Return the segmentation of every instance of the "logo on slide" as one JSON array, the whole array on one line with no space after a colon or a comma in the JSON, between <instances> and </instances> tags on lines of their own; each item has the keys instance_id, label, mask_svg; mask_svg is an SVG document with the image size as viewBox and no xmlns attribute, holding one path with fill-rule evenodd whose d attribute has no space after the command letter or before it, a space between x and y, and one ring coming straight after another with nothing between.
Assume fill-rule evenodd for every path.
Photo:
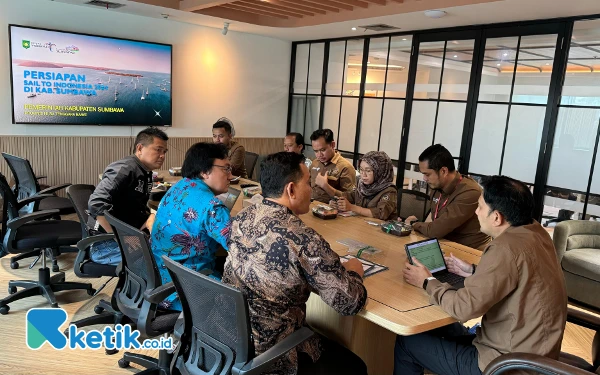
<instances>
[{"instance_id":1,"label":"logo on slide","mask_svg":"<svg viewBox=\"0 0 600 375\"><path fill-rule=\"evenodd\" d=\"M22 47L26 49L29 49L31 45L29 40L22 40Z\"/></svg>"},{"instance_id":2,"label":"logo on slide","mask_svg":"<svg viewBox=\"0 0 600 375\"><path fill-rule=\"evenodd\" d=\"M55 349L64 349L67 345L67 339L64 334L60 331L60 327L67 321L67 314L65 310L53 308L52 309L40 308L38 309L31 309L27 312L26 319L27 324L26 329L26 335L27 345L30 349L37 350L47 342Z\"/></svg>"}]
</instances>

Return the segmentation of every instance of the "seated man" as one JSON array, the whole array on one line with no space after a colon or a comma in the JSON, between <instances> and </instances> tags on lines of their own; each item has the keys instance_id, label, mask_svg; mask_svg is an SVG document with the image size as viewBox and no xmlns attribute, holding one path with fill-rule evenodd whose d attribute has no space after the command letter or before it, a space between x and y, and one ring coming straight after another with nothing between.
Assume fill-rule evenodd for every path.
<instances>
[{"instance_id":1,"label":"seated man","mask_svg":"<svg viewBox=\"0 0 600 375\"><path fill-rule=\"evenodd\" d=\"M152 126L138 133L134 143L134 154L109 165L104 172L102 179L90 197L88 204L90 219L88 226L94 231L101 233L112 233L112 228L104 217L104 212L109 212L116 218L136 228L151 230L154 217L147 206L152 186L152 170L161 168L167 151L167 144L168 136L162 131ZM107 240L92 245L90 252L91 260L97 263L115 265L121 262L121 255L119 247L115 240Z\"/></svg>"},{"instance_id":2,"label":"seated man","mask_svg":"<svg viewBox=\"0 0 600 375\"><path fill-rule=\"evenodd\" d=\"M477 268L454 257L447 258L449 270L456 273L474 270L473 274L465 279L464 287L457 290L448 284L443 284L432 276L428 269L413 258L414 265L405 263L404 280L415 286L425 288L431 302L438 305L447 313L457 320L463 322L484 315L475 335L469 335L464 327L457 323L432 332L406 337L398 336L396 341L394 375L423 374L423 367L439 375L452 374L460 375L480 374L492 360L503 354L515 352L530 353L558 359L566 321L567 305L566 289L562 270L558 262L552 240L546 231L532 218L534 205L532 193L523 183L503 176L493 176L482 180L483 194L479 199L476 213L483 232L494 238L484 251Z\"/></svg>"},{"instance_id":3,"label":"seated man","mask_svg":"<svg viewBox=\"0 0 600 375\"><path fill-rule=\"evenodd\" d=\"M335 149L335 143L332 130L327 129L321 129L312 133L311 138L312 146L316 154L316 158L312 163L310 171L311 175L312 199L325 203L329 203L330 195L315 183L317 174L322 174L327 176L328 182L333 188L342 192L351 191L355 188L356 182L356 172L352 164L343 157Z\"/></svg>"},{"instance_id":4,"label":"seated man","mask_svg":"<svg viewBox=\"0 0 600 375\"><path fill-rule=\"evenodd\" d=\"M228 118L223 117L214 124L212 128L213 142L217 144L224 144L228 151L228 156L232 169L232 175L237 177L248 178L245 163L245 148L235 140L234 142L235 131L232 123Z\"/></svg>"},{"instance_id":5,"label":"seated man","mask_svg":"<svg viewBox=\"0 0 600 375\"><path fill-rule=\"evenodd\" d=\"M308 212L310 204L310 176L302 156L294 153L281 152L268 156L261 164L261 183L264 200L244 209L233 219L231 236L228 243L230 253L226 261L223 281L241 290L247 298L255 352L260 355L306 324L305 318L306 302L311 292L315 292L329 305L342 315L353 315L358 313L366 303L367 294L362 282L363 269L359 261L354 259L342 264L339 257L316 231L306 226L298 216ZM313 373L334 374L366 374L366 367L357 356L336 344L323 339L314 338L303 343L280 359L268 373L279 374Z\"/></svg>"},{"instance_id":6,"label":"seated man","mask_svg":"<svg viewBox=\"0 0 600 375\"><path fill-rule=\"evenodd\" d=\"M439 143L425 149L419 157L419 168L429 186L432 190L431 197L431 209L430 218L424 223L415 222L416 216L410 216L404 220L408 223L414 222L413 228L427 237L442 238L481 250L489 243L490 237L480 231L480 226L475 213L478 200L481 194L481 189L477 182L467 176L462 176L455 168L454 161L449 151Z\"/></svg>"},{"instance_id":7,"label":"seated man","mask_svg":"<svg viewBox=\"0 0 600 375\"><path fill-rule=\"evenodd\" d=\"M182 167L182 180L175 184L165 195L158 208L151 237L152 251L156 260L163 284L172 281L162 258L163 254L196 272L206 269L213 271L213 277L217 279L221 276L215 273L215 255L219 244L226 249L230 228L230 218L229 209L215 196L228 191L231 167L225 146L208 143L196 143L187 151ZM160 304L163 309L182 311L181 303L176 294L172 294Z\"/></svg>"},{"instance_id":8,"label":"seated man","mask_svg":"<svg viewBox=\"0 0 600 375\"><path fill-rule=\"evenodd\" d=\"M363 216L385 220L397 218L397 189L393 182L394 174L392 161L386 153L381 151L372 151L365 154L360 160L360 178L355 189L351 191L342 192L333 188L328 184L327 177L317 173L316 180L316 184L333 197L339 197L329 203L341 211L351 211Z\"/></svg>"},{"instance_id":9,"label":"seated man","mask_svg":"<svg viewBox=\"0 0 600 375\"><path fill-rule=\"evenodd\" d=\"M289 152L293 152L299 154L304 154L304 138L302 134L294 132L288 133L284 139L284 151ZM305 158L305 165L310 169L312 162L309 158Z\"/></svg>"}]
</instances>

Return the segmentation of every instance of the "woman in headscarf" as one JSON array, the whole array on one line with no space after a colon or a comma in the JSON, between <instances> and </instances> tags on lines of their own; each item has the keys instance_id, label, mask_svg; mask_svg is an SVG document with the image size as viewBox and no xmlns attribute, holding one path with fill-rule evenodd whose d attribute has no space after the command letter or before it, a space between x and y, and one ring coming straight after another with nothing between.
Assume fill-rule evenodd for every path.
<instances>
[{"instance_id":1,"label":"woman in headscarf","mask_svg":"<svg viewBox=\"0 0 600 375\"><path fill-rule=\"evenodd\" d=\"M393 167L392 162L388 155L384 152L378 151L372 151L365 154L360 160L360 178L357 182L357 186L354 190L345 192L338 191L329 185L327 181L327 176L318 175L315 182L332 197L336 197L330 204L337 207L339 211L351 211L366 217L371 217L384 220L392 220L397 218L397 189L393 181Z\"/></svg>"}]
</instances>

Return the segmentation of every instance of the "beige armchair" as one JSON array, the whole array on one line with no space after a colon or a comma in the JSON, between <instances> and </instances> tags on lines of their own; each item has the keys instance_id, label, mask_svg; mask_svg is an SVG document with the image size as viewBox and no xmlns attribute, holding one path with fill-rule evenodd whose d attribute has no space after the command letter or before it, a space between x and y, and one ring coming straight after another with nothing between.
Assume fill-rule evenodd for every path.
<instances>
[{"instance_id":1,"label":"beige armchair","mask_svg":"<svg viewBox=\"0 0 600 375\"><path fill-rule=\"evenodd\" d=\"M565 221L558 224L555 228L553 238L558 258L564 273L568 298L588 305L600 310L600 222L588 221Z\"/></svg>"}]
</instances>

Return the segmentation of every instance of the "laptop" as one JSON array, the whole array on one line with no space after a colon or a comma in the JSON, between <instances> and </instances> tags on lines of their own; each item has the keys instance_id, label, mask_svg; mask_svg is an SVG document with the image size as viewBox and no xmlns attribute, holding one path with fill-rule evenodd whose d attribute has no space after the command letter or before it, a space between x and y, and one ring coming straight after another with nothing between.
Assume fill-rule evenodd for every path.
<instances>
[{"instance_id":1,"label":"laptop","mask_svg":"<svg viewBox=\"0 0 600 375\"><path fill-rule=\"evenodd\" d=\"M235 204L241 192L241 190L235 189L231 187L229 187L228 191L229 192L218 195L217 198L222 201L225 206L227 207L229 211L231 211Z\"/></svg>"},{"instance_id":2,"label":"laptop","mask_svg":"<svg viewBox=\"0 0 600 375\"><path fill-rule=\"evenodd\" d=\"M462 288L464 285L464 280L465 278L459 275L449 272L446 265L443 252L437 239L433 238L417 242L406 244L405 249L410 263L412 264L411 256L415 258L421 263L427 267L435 278L442 282L447 283L457 288Z\"/></svg>"}]
</instances>

